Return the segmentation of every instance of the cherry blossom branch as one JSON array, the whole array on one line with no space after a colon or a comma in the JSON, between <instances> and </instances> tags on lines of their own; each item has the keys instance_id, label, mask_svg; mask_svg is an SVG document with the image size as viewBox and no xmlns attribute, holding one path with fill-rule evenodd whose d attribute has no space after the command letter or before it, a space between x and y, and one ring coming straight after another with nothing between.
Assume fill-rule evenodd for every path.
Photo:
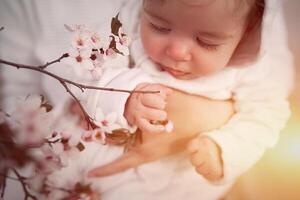
<instances>
[{"instance_id":1,"label":"cherry blossom branch","mask_svg":"<svg viewBox=\"0 0 300 200\"><path fill-rule=\"evenodd\" d=\"M61 83L68 93L69 93L79 106L82 112L83 113L88 126L86 127L91 128L89 127L94 128L97 126L92 122L92 119L83 107L79 100L75 95L70 89L67 83L72 85L78 88L84 93L84 89L89 89L100 90L118 92L123 92L132 94L133 93L159 93L159 91L142 91L126 90L111 88L98 87L85 85L66 79L57 75L46 70L44 69L48 67L48 66L61 61L63 59L69 56L67 53L56 59L54 61L48 62L44 65L38 66L26 65L12 62L1 59L0 58L0 63L4 64L8 66L14 67L18 69L26 69L36 71L47 75L55 79Z\"/></svg>"},{"instance_id":2,"label":"cherry blossom branch","mask_svg":"<svg viewBox=\"0 0 300 200\"><path fill-rule=\"evenodd\" d=\"M30 198L34 200L38 200L37 198L28 191L26 181L25 183L26 178L20 175L18 171L16 169L12 169L14 173L18 178L20 183L21 183L23 190L25 194L25 195L24 199L26 200Z\"/></svg>"}]
</instances>

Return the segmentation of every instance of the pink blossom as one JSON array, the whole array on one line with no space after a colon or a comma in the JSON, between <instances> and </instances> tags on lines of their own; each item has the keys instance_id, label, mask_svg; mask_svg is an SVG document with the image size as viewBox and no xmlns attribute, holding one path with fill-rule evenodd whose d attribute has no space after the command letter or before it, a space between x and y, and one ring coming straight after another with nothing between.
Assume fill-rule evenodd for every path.
<instances>
[{"instance_id":1,"label":"pink blossom","mask_svg":"<svg viewBox=\"0 0 300 200\"><path fill-rule=\"evenodd\" d=\"M92 50L90 49L71 49L70 53L69 51L70 58L69 60L71 65L72 65L75 72L78 76L80 76L84 75L91 70L93 70L95 66L93 65L93 61L91 60Z\"/></svg>"},{"instance_id":2,"label":"pink blossom","mask_svg":"<svg viewBox=\"0 0 300 200\"><path fill-rule=\"evenodd\" d=\"M23 99L19 99L16 106L15 110L10 114L14 120L13 127L17 133L15 138L17 143L28 145L37 145L42 144L47 136L51 135L52 131L51 125L53 122L53 116L51 112L46 112L45 108L40 106L42 102L41 100L41 96L35 95L31 95Z\"/></svg>"},{"instance_id":3,"label":"pink blossom","mask_svg":"<svg viewBox=\"0 0 300 200\"><path fill-rule=\"evenodd\" d=\"M122 127L117 123L118 116L117 118L117 113L113 112L105 116L100 107L98 107L96 111L94 123L99 127L102 128L100 129L106 133L112 133L112 131L118 129Z\"/></svg>"},{"instance_id":4,"label":"pink blossom","mask_svg":"<svg viewBox=\"0 0 300 200\"><path fill-rule=\"evenodd\" d=\"M86 48L90 49L94 46L92 46L91 35L88 31L82 31L78 32L79 31L75 32L71 41L72 47L76 49L86 49Z\"/></svg>"}]
</instances>

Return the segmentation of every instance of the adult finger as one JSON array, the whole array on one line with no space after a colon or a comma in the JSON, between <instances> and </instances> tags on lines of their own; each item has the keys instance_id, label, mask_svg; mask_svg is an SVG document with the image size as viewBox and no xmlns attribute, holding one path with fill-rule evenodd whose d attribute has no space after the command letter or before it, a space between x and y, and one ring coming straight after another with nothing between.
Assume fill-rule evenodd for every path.
<instances>
[{"instance_id":1,"label":"adult finger","mask_svg":"<svg viewBox=\"0 0 300 200\"><path fill-rule=\"evenodd\" d=\"M145 163L153 161L170 154L171 153L170 149L168 145L166 145L166 143L170 142L164 139L160 140L159 139L158 137L157 139L152 141L133 148L131 151L127 152L124 154L119 158L112 162L102 166L92 169L88 174L89 177L100 177L107 176L118 173L122 172L131 168L133 168ZM160 146L160 149L155 147Z\"/></svg>"},{"instance_id":2,"label":"adult finger","mask_svg":"<svg viewBox=\"0 0 300 200\"><path fill-rule=\"evenodd\" d=\"M175 135L171 134L166 134L162 133L157 135L152 135L151 139L140 145L133 148L131 151L124 154L119 158L112 162L102 166L96 168L91 170L88 174L89 177L100 177L107 176L122 172L131 168L137 167L142 164L157 160L161 158L181 151L186 148L186 143L192 138L188 137L179 137Z\"/></svg>"},{"instance_id":3,"label":"adult finger","mask_svg":"<svg viewBox=\"0 0 300 200\"><path fill-rule=\"evenodd\" d=\"M144 107L142 112L141 115L142 118L149 120L163 121L167 119L167 112L163 110L161 110L149 108Z\"/></svg>"}]
</instances>

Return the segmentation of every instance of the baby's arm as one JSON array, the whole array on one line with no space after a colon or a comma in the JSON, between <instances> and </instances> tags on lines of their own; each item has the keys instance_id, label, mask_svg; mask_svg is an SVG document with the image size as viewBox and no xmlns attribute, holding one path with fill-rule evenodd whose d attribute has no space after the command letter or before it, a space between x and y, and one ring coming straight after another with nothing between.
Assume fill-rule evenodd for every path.
<instances>
[{"instance_id":1,"label":"baby's arm","mask_svg":"<svg viewBox=\"0 0 300 200\"><path fill-rule=\"evenodd\" d=\"M290 88L288 83L290 78L288 70L281 72L276 71L278 66L274 66L270 75L266 79L250 84L245 84L238 87L235 91L234 99L235 113L228 123L219 129L204 133L191 141L189 148L191 155L191 163L195 166L197 171L209 180L232 180L250 168L256 162L260 159L266 149L275 145L278 139L279 133L284 126L289 116L289 105L287 99L287 95Z\"/></svg>"}]
</instances>

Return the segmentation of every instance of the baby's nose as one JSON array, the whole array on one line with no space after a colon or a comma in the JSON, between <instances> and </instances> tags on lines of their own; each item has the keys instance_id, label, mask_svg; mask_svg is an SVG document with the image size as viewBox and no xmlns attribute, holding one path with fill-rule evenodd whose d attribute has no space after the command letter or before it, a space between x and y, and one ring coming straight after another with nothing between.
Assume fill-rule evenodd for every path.
<instances>
[{"instance_id":1,"label":"baby's nose","mask_svg":"<svg viewBox=\"0 0 300 200\"><path fill-rule=\"evenodd\" d=\"M171 41L166 50L166 53L172 60L177 61L187 61L191 60L191 56L188 44L185 44L184 41Z\"/></svg>"}]
</instances>

